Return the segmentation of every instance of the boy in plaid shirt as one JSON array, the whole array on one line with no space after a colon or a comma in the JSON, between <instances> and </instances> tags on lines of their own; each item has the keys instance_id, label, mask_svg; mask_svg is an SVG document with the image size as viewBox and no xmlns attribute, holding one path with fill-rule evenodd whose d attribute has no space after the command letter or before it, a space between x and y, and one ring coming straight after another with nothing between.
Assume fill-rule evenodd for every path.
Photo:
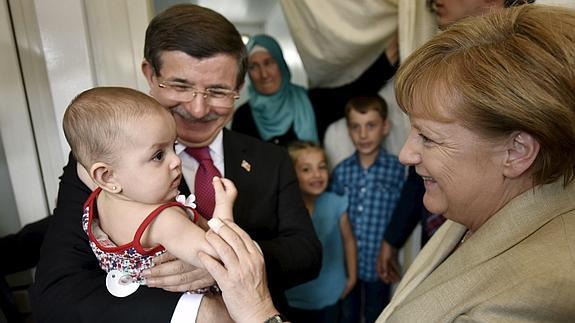
<instances>
[{"instance_id":1,"label":"boy in plaid shirt","mask_svg":"<svg viewBox=\"0 0 575 323\"><path fill-rule=\"evenodd\" d=\"M333 172L330 187L333 192L347 196L349 201L348 213L357 244L358 260L358 281L355 288L342 302L342 322L359 322L362 313L366 323L374 322L389 300L390 286L380 281L376 271L376 263L385 230L399 198L405 179L405 168L395 155L389 154L381 145L389 131L390 125L387 119L387 104L381 97L374 95L351 98L345 108L345 113L349 134L356 149L355 153L337 165Z\"/></svg>"}]
</instances>

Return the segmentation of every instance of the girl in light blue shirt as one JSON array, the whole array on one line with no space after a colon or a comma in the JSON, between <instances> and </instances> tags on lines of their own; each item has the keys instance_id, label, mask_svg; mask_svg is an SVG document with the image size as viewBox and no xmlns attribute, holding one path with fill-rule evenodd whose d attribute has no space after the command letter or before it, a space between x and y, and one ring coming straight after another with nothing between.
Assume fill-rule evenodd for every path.
<instances>
[{"instance_id":1,"label":"girl in light blue shirt","mask_svg":"<svg viewBox=\"0 0 575 323\"><path fill-rule=\"evenodd\" d=\"M329 176L325 153L321 147L314 143L298 141L290 144L287 149L293 161L305 205L312 218L312 222L323 247L322 267L319 275L316 279L290 289L286 291L288 302L292 309L288 318L295 322L336 322L338 314L338 300L344 298L353 288L357 279L357 254L355 241L350 223L346 212L348 203L345 197L330 192L326 192Z\"/></svg>"}]
</instances>

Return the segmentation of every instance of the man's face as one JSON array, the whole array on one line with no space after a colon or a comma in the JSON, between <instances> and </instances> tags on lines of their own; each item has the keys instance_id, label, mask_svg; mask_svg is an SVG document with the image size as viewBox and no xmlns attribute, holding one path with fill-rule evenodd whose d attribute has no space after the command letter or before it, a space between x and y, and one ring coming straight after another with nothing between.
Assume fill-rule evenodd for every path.
<instances>
[{"instance_id":1,"label":"man's face","mask_svg":"<svg viewBox=\"0 0 575 323\"><path fill-rule=\"evenodd\" d=\"M214 105L209 103L201 92L210 91L238 91L236 81L238 70L237 60L232 55L220 54L208 58L198 59L180 51L166 51L161 54L161 68L157 76L148 61L143 62L142 68L150 87L150 94L172 113L176 121L176 127L179 142L188 147L197 147L209 145L227 123L231 120L234 110L234 98L230 96L225 105ZM191 88L199 92L194 97Z\"/></svg>"},{"instance_id":2,"label":"man's face","mask_svg":"<svg viewBox=\"0 0 575 323\"><path fill-rule=\"evenodd\" d=\"M503 1L495 0L434 0L435 6L434 4L438 24L440 28L444 28L450 24L466 17L483 15L493 9L498 8L503 8Z\"/></svg>"}]
</instances>

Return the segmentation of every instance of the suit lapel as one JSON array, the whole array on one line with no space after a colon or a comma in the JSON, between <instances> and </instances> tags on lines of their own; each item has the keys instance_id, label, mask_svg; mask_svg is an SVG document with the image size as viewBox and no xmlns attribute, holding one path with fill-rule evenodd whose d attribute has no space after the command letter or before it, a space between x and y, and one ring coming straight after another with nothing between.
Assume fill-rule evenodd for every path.
<instances>
[{"instance_id":1,"label":"suit lapel","mask_svg":"<svg viewBox=\"0 0 575 323\"><path fill-rule=\"evenodd\" d=\"M437 231L420 252L413 263L405 274L397 288L390 303L379 317L377 322L385 322L398 305L402 304L406 298L411 297L411 295L428 277L450 254L466 231L466 229L463 225L447 220Z\"/></svg>"},{"instance_id":2,"label":"suit lapel","mask_svg":"<svg viewBox=\"0 0 575 323\"><path fill-rule=\"evenodd\" d=\"M231 135L229 130L225 129L224 128L223 135L224 163L225 173L225 177L233 181L237 187L241 187L243 182L240 180L245 176L246 169L242 168L242 161L249 159L246 155L248 148L246 143L235 136Z\"/></svg>"},{"instance_id":3,"label":"suit lapel","mask_svg":"<svg viewBox=\"0 0 575 323\"><path fill-rule=\"evenodd\" d=\"M247 223L250 212L249 198L245 198L252 195L253 188L252 185L261 179L254 179L257 173L253 169L247 170L242 165L243 160L253 168L255 162L250 154L249 144L239 135L233 134L228 130L224 128L223 137L224 161L225 177L233 181L239 193L234 204L234 218L236 223Z\"/></svg>"}]
</instances>

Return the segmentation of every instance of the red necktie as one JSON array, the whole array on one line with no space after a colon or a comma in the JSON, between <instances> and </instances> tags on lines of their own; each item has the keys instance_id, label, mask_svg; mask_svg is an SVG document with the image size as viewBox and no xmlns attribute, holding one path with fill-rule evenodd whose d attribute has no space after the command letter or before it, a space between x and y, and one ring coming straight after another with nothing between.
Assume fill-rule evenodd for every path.
<instances>
[{"instance_id":1,"label":"red necktie","mask_svg":"<svg viewBox=\"0 0 575 323\"><path fill-rule=\"evenodd\" d=\"M213 176L221 177L220 173L214 165L209 153L209 147L205 147L193 148L189 147L184 151L198 161L199 165L195 177L194 183L196 202L197 200L197 210L205 219L211 219L213 213L215 202L215 194L212 182Z\"/></svg>"}]
</instances>

